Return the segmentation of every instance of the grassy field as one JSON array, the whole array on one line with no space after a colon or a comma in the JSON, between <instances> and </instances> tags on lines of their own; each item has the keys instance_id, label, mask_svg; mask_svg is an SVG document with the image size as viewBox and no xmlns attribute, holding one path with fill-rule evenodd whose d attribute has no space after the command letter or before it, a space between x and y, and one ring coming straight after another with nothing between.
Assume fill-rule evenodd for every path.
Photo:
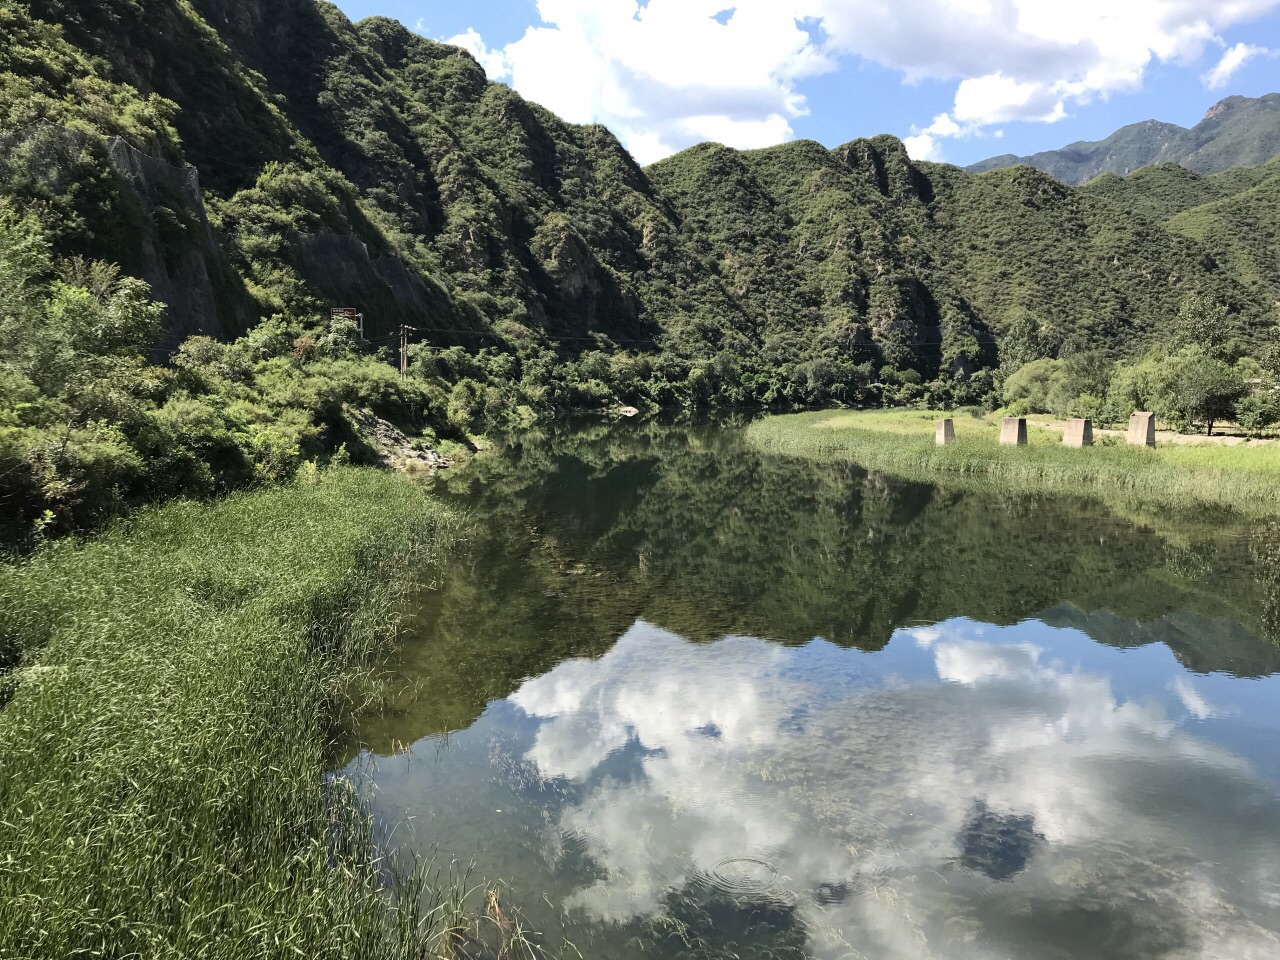
<instances>
[{"instance_id":1,"label":"grassy field","mask_svg":"<svg viewBox=\"0 0 1280 960\"><path fill-rule=\"evenodd\" d=\"M388 865L378 859L370 825L349 784L323 776L334 723L352 694L352 679L392 636L400 598L457 536L458 520L407 478L351 469L321 473L286 487L232 497L215 505L177 504L151 511L87 544L49 544L29 560L0 569L0 957L284 958L421 957L441 954L428 941L440 932L412 906L399 910L387 893Z\"/></svg>"},{"instance_id":2,"label":"grassy field","mask_svg":"<svg viewBox=\"0 0 1280 960\"><path fill-rule=\"evenodd\" d=\"M1130 447L1110 437L1091 448L1073 449L1063 446L1061 432L1029 426L1028 447L1003 447L998 444L999 424L994 418L924 411L824 412L767 417L748 426L747 437L757 448L774 453L816 459L853 461L868 469L922 481L961 482L1033 492L1085 494L1126 504L1223 507L1249 515L1280 514L1280 446L1162 445L1154 449ZM943 447L934 445L934 422L945 415L955 420L956 443Z\"/></svg>"}]
</instances>

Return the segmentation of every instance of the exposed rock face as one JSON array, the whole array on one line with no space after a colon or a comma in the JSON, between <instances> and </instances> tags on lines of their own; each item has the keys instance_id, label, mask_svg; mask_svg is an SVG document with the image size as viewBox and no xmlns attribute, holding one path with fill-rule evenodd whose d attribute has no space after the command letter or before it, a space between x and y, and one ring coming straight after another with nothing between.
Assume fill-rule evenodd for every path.
<instances>
[{"instance_id":1,"label":"exposed rock face","mask_svg":"<svg viewBox=\"0 0 1280 960\"><path fill-rule=\"evenodd\" d=\"M195 334L222 338L228 333L220 317L218 299L210 273L210 263L219 259L218 245L207 218L199 185L198 173L194 167L178 167L140 152L120 138L112 138L109 146L111 161L157 229L157 237L141 236L139 242L146 266L142 279L148 281L155 299L167 305L163 339L156 350L165 357L185 339ZM171 225L175 214L186 214L176 221L183 235L180 241L166 245L160 233L161 224Z\"/></svg>"},{"instance_id":2,"label":"exposed rock face","mask_svg":"<svg viewBox=\"0 0 1280 960\"><path fill-rule=\"evenodd\" d=\"M1224 100L1217 103L1208 109L1202 119L1202 122L1212 120L1222 115L1229 107L1228 101Z\"/></svg>"},{"instance_id":3,"label":"exposed rock face","mask_svg":"<svg viewBox=\"0 0 1280 960\"><path fill-rule=\"evenodd\" d=\"M22 183L26 193L54 196L73 193L86 178L85 166L100 156L108 173L95 184L102 222L111 228L90 232L86 252L118 262L150 285L154 299L166 305L162 338L156 349L156 359L164 359L186 338L197 334L221 338L241 331L248 321L230 283L220 288L214 277L229 273L207 216L195 167L180 166L142 152L118 136L105 141L105 158L98 152L104 148L82 132L47 122L5 132L0 138L0 184Z\"/></svg>"},{"instance_id":4,"label":"exposed rock face","mask_svg":"<svg viewBox=\"0 0 1280 960\"><path fill-rule=\"evenodd\" d=\"M366 409L348 407L345 411L350 422L364 441L376 451L382 464L388 468L403 472L432 472L450 466L451 462L436 451L413 440L400 429Z\"/></svg>"},{"instance_id":5,"label":"exposed rock face","mask_svg":"<svg viewBox=\"0 0 1280 960\"><path fill-rule=\"evenodd\" d=\"M549 240L549 249L543 250L543 266L554 281L561 295L571 301L580 301L586 296L596 296L600 291L600 285L596 277L590 252L576 233L566 227L560 227Z\"/></svg>"}]
</instances>

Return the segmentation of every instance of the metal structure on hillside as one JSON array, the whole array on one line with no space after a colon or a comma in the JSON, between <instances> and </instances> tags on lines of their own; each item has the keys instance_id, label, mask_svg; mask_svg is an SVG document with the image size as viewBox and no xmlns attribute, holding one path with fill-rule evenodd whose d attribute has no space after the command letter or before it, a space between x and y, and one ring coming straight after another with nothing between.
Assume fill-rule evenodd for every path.
<instances>
[{"instance_id":1,"label":"metal structure on hillside","mask_svg":"<svg viewBox=\"0 0 1280 960\"><path fill-rule=\"evenodd\" d=\"M361 341L365 340L364 317L363 313L356 308L352 307L336 307L330 309L330 314L331 320L338 319L344 319L353 323L357 326L358 336Z\"/></svg>"}]
</instances>

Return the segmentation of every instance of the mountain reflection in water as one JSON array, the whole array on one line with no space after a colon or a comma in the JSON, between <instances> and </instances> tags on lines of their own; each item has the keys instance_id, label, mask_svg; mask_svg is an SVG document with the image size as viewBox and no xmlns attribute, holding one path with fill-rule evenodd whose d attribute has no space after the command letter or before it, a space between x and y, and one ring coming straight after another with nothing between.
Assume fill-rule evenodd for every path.
<instances>
[{"instance_id":1,"label":"mountain reflection in water","mask_svg":"<svg viewBox=\"0 0 1280 960\"><path fill-rule=\"evenodd\" d=\"M1250 531L1209 532L1168 522L1159 532L1092 507L961 495L701 446L678 434L605 447L528 448L507 456L468 501L486 526L473 562L427 595L401 670L425 692L392 699L392 715L368 721L351 767L371 772L375 816L416 852L474 863L477 880L506 880L511 900L552 945L567 937L587 958L851 958L1272 960L1280 954L1280 683L1276 644L1258 634L1270 615L1272 573L1251 568ZM713 490L694 512L671 493L701 485ZM735 634L742 624L760 624L783 641ZM417 741L410 755L389 747Z\"/></svg>"}]
</instances>

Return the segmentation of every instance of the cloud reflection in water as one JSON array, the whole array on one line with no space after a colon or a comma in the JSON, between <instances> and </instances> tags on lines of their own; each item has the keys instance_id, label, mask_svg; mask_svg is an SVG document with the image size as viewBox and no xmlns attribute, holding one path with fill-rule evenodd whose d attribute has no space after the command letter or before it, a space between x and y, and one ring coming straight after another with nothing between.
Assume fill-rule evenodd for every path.
<instances>
[{"instance_id":1,"label":"cloud reflection in water","mask_svg":"<svg viewBox=\"0 0 1280 960\"><path fill-rule=\"evenodd\" d=\"M1216 715L1186 675L1159 679L1164 696L1119 697L1109 676L1056 660L1027 630L956 621L899 632L890 649L915 649L884 676L863 676L878 660L818 641L798 649L740 636L698 646L641 621L598 661L573 660L523 684L510 700L540 725L525 759L546 780L588 781L620 750L640 745L643 775L622 780L602 775L560 814L555 829L582 842L602 877L576 890L566 905L600 922L623 923L656 917L671 894L739 876L745 886L731 894L787 906L804 926L813 957L922 957L1271 958L1280 955L1280 797L1247 760L1184 728L1187 721Z\"/></svg>"}]
</instances>

